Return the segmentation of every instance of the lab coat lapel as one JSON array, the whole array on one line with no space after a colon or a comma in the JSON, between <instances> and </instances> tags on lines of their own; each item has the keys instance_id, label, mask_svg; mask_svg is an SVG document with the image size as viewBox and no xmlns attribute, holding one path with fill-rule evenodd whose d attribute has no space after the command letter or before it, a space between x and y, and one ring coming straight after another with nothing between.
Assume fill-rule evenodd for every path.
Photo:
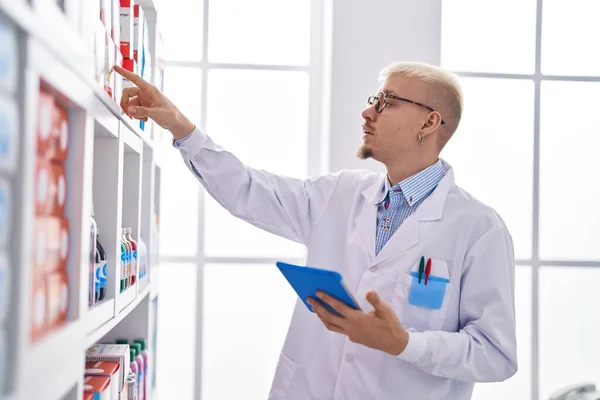
<instances>
[{"instance_id":1,"label":"lab coat lapel","mask_svg":"<svg viewBox=\"0 0 600 400\"><path fill-rule=\"evenodd\" d=\"M377 181L362 192L364 199L362 203L362 208L355 219L355 225L364 244L368 251L371 261L375 258L376 235L377 215L378 206L374 202L381 190L383 190L385 175L382 175Z\"/></svg>"},{"instance_id":2,"label":"lab coat lapel","mask_svg":"<svg viewBox=\"0 0 600 400\"><path fill-rule=\"evenodd\" d=\"M420 234L424 233L423 223L429 221L435 221L441 219L449 190L454 181L452 169L448 169L446 173L433 192L400 226L397 230L383 247L375 258L374 264L378 264L418 244L420 239ZM377 223L373 222L374 226Z\"/></svg>"}]
</instances>

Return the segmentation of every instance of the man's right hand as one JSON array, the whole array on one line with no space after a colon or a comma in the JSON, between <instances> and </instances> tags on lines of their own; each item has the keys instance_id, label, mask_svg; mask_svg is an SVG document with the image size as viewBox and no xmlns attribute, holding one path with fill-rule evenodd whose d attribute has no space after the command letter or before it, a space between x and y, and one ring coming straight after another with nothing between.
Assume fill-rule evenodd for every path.
<instances>
[{"instance_id":1,"label":"man's right hand","mask_svg":"<svg viewBox=\"0 0 600 400\"><path fill-rule=\"evenodd\" d=\"M163 128L169 130L172 134L175 140L182 139L191 133L195 127L177 108L159 89L147 82L139 76L119 66L115 65L113 69L136 86L124 88L121 100L120 105L124 112L136 119L146 121L150 118Z\"/></svg>"}]
</instances>

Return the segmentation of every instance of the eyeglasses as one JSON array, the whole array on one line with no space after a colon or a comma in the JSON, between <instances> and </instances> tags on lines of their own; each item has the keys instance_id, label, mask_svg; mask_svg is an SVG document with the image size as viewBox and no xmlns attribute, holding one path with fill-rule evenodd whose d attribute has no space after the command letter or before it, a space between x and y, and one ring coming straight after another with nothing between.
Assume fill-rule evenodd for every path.
<instances>
[{"instance_id":1,"label":"eyeglasses","mask_svg":"<svg viewBox=\"0 0 600 400\"><path fill-rule=\"evenodd\" d=\"M389 104L386 100L388 99L392 99L401 101L417 105L425 108L434 113L434 109L421 103L397 96L383 92L379 92L376 96L369 96L366 103L370 106L375 106L376 113L381 113L385 107ZM443 126L446 122L442 119L441 123Z\"/></svg>"}]
</instances>

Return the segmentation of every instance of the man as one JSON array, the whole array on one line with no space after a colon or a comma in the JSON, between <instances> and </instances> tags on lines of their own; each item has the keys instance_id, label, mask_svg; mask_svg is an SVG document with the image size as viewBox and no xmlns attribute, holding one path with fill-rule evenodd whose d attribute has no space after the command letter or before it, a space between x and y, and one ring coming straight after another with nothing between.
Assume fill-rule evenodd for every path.
<instances>
[{"instance_id":1,"label":"man","mask_svg":"<svg viewBox=\"0 0 600 400\"><path fill-rule=\"evenodd\" d=\"M248 167L193 126L157 89L120 67L116 70L138 86L124 90L121 107L137 119L151 118L173 133L174 146L179 149L187 166L211 195L232 214L256 226L307 246L307 265L339 271L363 311L353 310L324 293L320 298L339 312L341 317L327 311L318 301L311 300L316 316L299 301L296 306L271 389L270 398L292 400L334 399L347 400L381 400L470 399L474 383L507 379L517 371L514 300L514 256L511 236L497 213L455 185L452 168L438 156L459 125L462 108L462 94L455 77L439 68L421 63L395 63L381 71L381 87L363 112L363 143L358 156L375 159L386 166L387 174L346 170L306 180L288 178Z\"/></svg>"}]
</instances>

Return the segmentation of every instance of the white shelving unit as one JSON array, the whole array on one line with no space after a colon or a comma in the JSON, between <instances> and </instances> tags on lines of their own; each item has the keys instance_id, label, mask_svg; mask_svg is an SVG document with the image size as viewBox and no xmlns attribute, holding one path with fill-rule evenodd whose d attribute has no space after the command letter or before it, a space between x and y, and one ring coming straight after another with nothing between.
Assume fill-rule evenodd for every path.
<instances>
[{"instance_id":1,"label":"white shelving unit","mask_svg":"<svg viewBox=\"0 0 600 400\"><path fill-rule=\"evenodd\" d=\"M16 32L18 40L18 84L15 96L19 111L18 169L8 179L12 187L12 236L10 244L10 297L7 323L0 327L6 340L6 374L0 381L0 399L17 400L82 400L86 349L96 343L109 342L119 337L147 337L149 350L154 347L153 327L156 321L156 307L152 305L158 294L157 254L154 250L158 245L153 223L159 212L160 164L159 138L163 131L149 122L143 132L137 121L129 118L94 79L94 28L97 24L99 1L65 0L64 12L55 0L0 0L0 23ZM38 106L40 88L53 92L60 104L69 110L69 154L65 164L67 187L65 214L69 221L68 274L68 321L35 340L31 340L32 311L36 305L33 298L35 212ZM148 274L124 291L120 291L120 235L122 227L131 227L134 240L144 239L149 251ZM90 220L92 209L108 259L106 298L92 307L88 306ZM142 0L141 4L147 17L150 29L150 51L154 77L159 66L157 51L156 7L153 0Z\"/></svg>"}]
</instances>

